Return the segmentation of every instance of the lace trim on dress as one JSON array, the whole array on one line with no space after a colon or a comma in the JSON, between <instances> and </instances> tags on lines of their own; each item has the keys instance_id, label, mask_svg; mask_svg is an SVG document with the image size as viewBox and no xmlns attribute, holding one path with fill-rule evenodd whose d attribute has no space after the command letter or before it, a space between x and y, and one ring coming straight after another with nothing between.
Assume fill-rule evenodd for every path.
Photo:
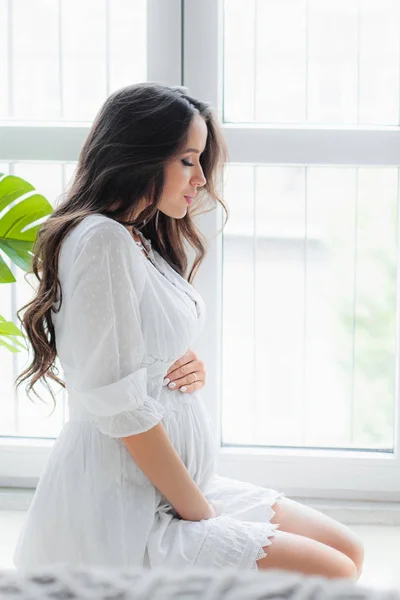
<instances>
[{"instance_id":1,"label":"lace trim on dress","mask_svg":"<svg viewBox=\"0 0 400 600\"><path fill-rule=\"evenodd\" d=\"M257 560L267 555L262 548L271 545L270 537L274 537L277 526L267 522L263 524L256 522L241 522L236 519L226 516L214 518L212 524L195 560L195 565L203 568L234 567L250 570L258 570ZM224 539L224 544L221 548L221 538Z\"/></svg>"},{"instance_id":2,"label":"lace trim on dress","mask_svg":"<svg viewBox=\"0 0 400 600\"><path fill-rule=\"evenodd\" d=\"M265 513L265 522L246 521L241 522L227 515L222 515L211 520L208 533L199 551L195 561L196 566L207 567L225 567L230 566L250 570L258 570L257 561L266 556L265 548L272 544L271 539L280 525L269 522L276 513L268 502ZM274 503L285 494L277 493ZM221 549L221 537L226 542Z\"/></svg>"}]
</instances>

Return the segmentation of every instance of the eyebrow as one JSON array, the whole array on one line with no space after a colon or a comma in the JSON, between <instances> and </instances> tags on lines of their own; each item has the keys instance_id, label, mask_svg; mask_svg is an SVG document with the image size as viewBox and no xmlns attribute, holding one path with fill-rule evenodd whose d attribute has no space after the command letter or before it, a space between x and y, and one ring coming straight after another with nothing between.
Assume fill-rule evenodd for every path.
<instances>
[{"instance_id":1,"label":"eyebrow","mask_svg":"<svg viewBox=\"0 0 400 600\"><path fill-rule=\"evenodd\" d=\"M193 152L200 153L200 151L194 148L187 148L183 153L189 152Z\"/></svg>"}]
</instances>

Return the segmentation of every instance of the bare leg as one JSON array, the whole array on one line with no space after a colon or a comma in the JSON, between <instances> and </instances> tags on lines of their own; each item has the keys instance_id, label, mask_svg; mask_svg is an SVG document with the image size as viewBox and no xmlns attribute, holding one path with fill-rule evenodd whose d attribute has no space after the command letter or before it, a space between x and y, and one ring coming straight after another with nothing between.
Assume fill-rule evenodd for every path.
<instances>
[{"instance_id":1,"label":"bare leg","mask_svg":"<svg viewBox=\"0 0 400 600\"><path fill-rule=\"evenodd\" d=\"M350 558L355 565L357 570L357 578L361 575L364 556L364 549L361 541L356 534L344 525L320 512L295 501L285 498L281 498L275 503L273 507L275 515L271 521L273 523L278 523L280 531L298 535L314 540L331 548L336 550ZM271 551L272 546L268 546L266 552Z\"/></svg>"},{"instance_id":2,"label":"bare leg","mask_svg":"<svg viewBox=\"0 0 400 600\"><path fill-rule=\"evenodd\" d=\"M264 548L267 556L257 561L258 568L262 570L269 569L279 569L298 572L304 574L315 575L319 575L331 578L357 578L357 570L353 561L341 552L312 539L298 535L277 530L275 536L271 539L272 544Z\"/></svg>"}]
</instances>

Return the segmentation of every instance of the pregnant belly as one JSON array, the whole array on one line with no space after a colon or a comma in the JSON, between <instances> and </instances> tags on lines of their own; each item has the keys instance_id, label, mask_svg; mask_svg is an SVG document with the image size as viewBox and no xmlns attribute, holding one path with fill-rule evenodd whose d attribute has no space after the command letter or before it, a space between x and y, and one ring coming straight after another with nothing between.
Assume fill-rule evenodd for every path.
<instances>
[{"instance_id":1,"label":"pregnant belly","mask_svg":"<svg viewBox=\"0 0 400 600\"><path fill-rule=\"evenodd\" d=\"M211 420L200 394L196 392L189 394L182 394L179 390L173 391L164 389L158 400L165 408L165 415L163 420L168 436L188 470L189 474L200 488L205 487L208 481L215 471L217 449Z\"/></svg>"}]
</instances>

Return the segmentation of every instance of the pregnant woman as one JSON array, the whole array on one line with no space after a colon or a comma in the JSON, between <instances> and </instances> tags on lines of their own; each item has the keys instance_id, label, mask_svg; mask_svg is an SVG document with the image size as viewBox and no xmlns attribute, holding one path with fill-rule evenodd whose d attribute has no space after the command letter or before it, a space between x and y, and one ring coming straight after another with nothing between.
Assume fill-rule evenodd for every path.
<instances>
[{"instance_id":1,"label":"pregnant woman","mask_svg":"<svg viewBox=\"0 0 400 600\"><path fill-rule=\"evenodd\" d=\"M18 385L29 378L29 392L39 379L51 378L67 388L69 417L54 445L20 533L14 557L16 567L30 568L57 562L154 567L235 567L245 569L284 569L327 576L357 578L362 570L363 548L357 537L345 526L272 490L217 475L215 466L217 451L213 428L199 392L206 380L204 363L190 349L204 328L205 303L193 286L193 279L205 255L205 245L192 217L225 202L215 193L227 151L216 117L208 104L189 96L187 89L143 82L117 91L106 100L95 120L80 155L71 187L39 231L34 249L33 270L39 281L36 297L26 306L22 321L33 350L32 364L18 376ZM185 243L194 248L196 256L189 274ZM54 362L58 356L65 375L65 383L56 376Z\"/></svg>"}]
</instances>

